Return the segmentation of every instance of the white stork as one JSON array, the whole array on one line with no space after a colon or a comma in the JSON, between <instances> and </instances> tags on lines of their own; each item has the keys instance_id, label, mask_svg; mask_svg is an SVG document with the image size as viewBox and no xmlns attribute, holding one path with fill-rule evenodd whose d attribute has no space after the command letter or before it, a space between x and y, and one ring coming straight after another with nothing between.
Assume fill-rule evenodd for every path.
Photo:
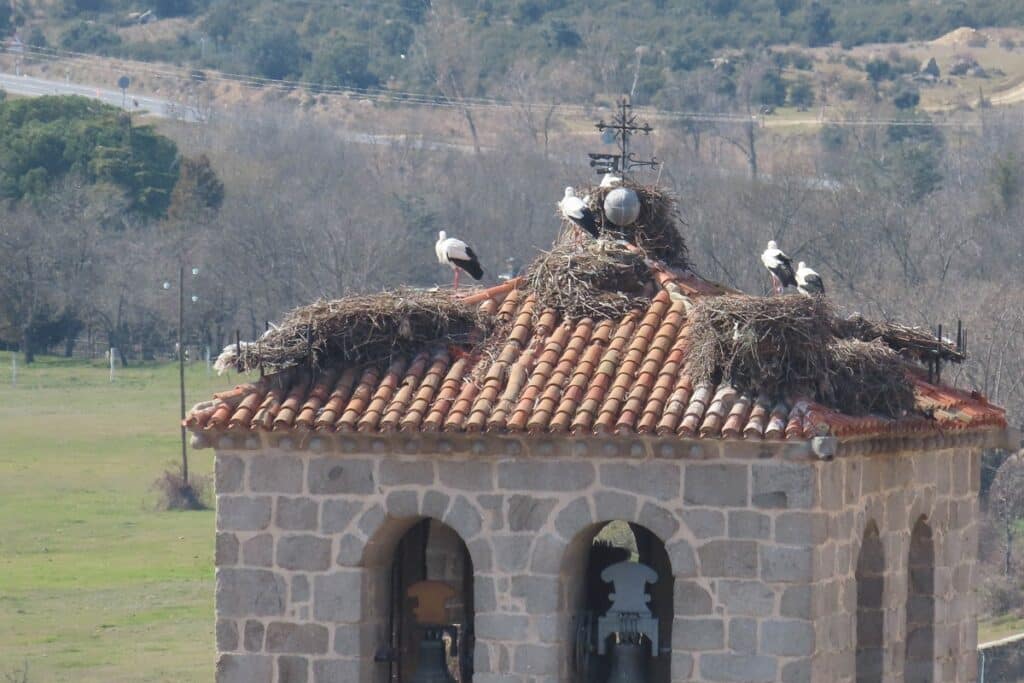
<instances>
[{"instance_id":1,"label":"white stork","mask_svg":"<svg viewBox=\"0 0 1024 683\"><path fill-rule=\"evenodd\" d=\"M807 296L822 295L826 292L820 274L806 266L805 262L800 261L796 273L796 282L799 292Z\"/></svg>"},{"instance_id":2,"label":"white stork","mask_svg":"<svg viewBox=\"0 0 1024 683\"><path fill-rule=\"evenodd\" d=\"M768 242L767 249L761 254L761 261L771 274L775 292L780 294L786 286L798 286L791 259L779 248L776 242L773 240Z\"/></svg>"},{"instance_id":3,"label":"white stork","mask_svg":"<svg viewBox=\"0 0 1024 683\"><path fill-rule=\"evenodd\" d=\"M602 178L600 185L601 188L611 188L622 184L623 180L622 177L611 173L606 173Z\"/></svg>"},{"instance_id":4,"label":"white stork","mask_svg":"<svg viewBox=\"0 0 1024 683\"><path fill-rule=\"evenodd\" d=\"M577 197L572 187L566 187L563 198L557 204L563 217L572 222L595 238L599 237L599 232L595 214L589 208L584 200Z\"/></svg>"},{"instance_id":5,"label":"white stork","mask_svg":"<svg viewBox=\"0 0 1024 683\"><path fill-rule=\"evenodd\" d=\"M454 288L458 289L459 277L459 269L465 270L476 280L480 280L483 276L484 272L474 251L463 241L453 237L449 238L445 231L440 231L438 240L435 245L435 251L439 263L451 267L454 274Z\"/></svg>"}]
</instances>

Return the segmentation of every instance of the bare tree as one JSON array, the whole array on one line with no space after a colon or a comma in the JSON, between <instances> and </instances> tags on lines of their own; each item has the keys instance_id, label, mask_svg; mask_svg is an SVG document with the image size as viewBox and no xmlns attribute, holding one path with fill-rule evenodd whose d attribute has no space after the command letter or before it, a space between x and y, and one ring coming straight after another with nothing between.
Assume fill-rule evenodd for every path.
<instances>
[{"instance_id":1,"label":"bare tree","mask_svg":"<svg viewBox=\"0 0 1024 683\"><path fill-rule=\"evenodd\" d=\"M1024 515L1024 461L1019 453L1007 459L999 469L993 482L989 497L989 508L1002 527L1005 537L1003 574L1009 577L1013 560L1012 556L1017 524Z\"/></svg>"}]
</instances>

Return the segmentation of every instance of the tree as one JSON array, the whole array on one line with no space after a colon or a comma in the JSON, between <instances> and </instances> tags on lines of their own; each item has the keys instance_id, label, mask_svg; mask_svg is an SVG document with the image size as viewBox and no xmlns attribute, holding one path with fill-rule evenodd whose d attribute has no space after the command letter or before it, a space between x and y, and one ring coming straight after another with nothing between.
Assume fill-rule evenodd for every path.
<instances>
[{"instance_id":1,"label":"tree","mask_svg":"<svg viewBox=\"0 0 1024 683\"><path fill-rule=\"evenodd\" d=\"M302 73L303 65L307 58L300 45L299 37L294 29L284 24L266 20L251 28L246 34L246 40L243 50L246 60L258 74L270 79L280 80L297 77Z\"/></svg>"},{"instance_id":2,"label":"tree","mask_svg":"<svg viewBox=\"0 0 1024 683\"><path fill-rule=\"evenodd\" d=\"M789 90L788 97L791 104L801 110L805 110L812 106L815 98L813 86L806 80L799 80L789 85Z\"/></svg>"},{"instance_id":3,"label":"tree","mask_svg":"<svg viewBox=\"0 0 1024 683\"><path fill-rule=\"evenodd\" d=\"M781 17L786 17L798 7L799 7L801 0L775 0L775 4Z\"/></svg>"},{"instance_id":4,"label":"tree","mask_svg":"<svg viewBox=\"0 0 1024 683\"><path fill-rule=\"evenodd\" d=\"M1005 539L1003 571L1006 576L1010 575L1013 562L1012 556L1017 524L1024 515L1024 461L1019 453L1008 458L998 470L989 493L989 508L1003 529Z\"/></svg>"},{"instance_id":5,"label":"tree","mask_svg":"<svg viewBox=\"0 0 1024 683\"><path fill-rule=\"evenodd\" d=\"M338 86L356 88L369 88L379 85L379 78L369 70L370 55L368 46L339 36L328 40L316 53L306 75L306 80L325 86Z\"/></svg>"},{"instance_id":6,"label":"tree","mask_svg":"<svg viewBox=\"0 0 1024 683\"><path fill-rule=\"evenodd\" d=\"M150 0L150 6L159 18L185 16L194 11L193 0Z\"/></svg>"},{"instance_id":7,"label":"tree","mask_svg":"<svg viewBox=\"0 0 1024 683\"><path fill-rule=\"evenodd\" d=\"M83 21L78 21L61 34L60 43L64 49L80 52L107 53L121 44L121 37L102 24Z\"/></svg>"},{"instance_id":8,"label":"tree","mask_svg":"<svg viewBox=\"0 0 1024 683\"><path fill-rule=\"evenodd\" d=\"M810 47L818 47L832 43L832 34L835 24L829 9L816 0L812 0L806 11L807 43Z\"/></svg>"},{"instance_id":9,"label":"tree","mask_svg":"<svg viewBox=\"0 0 1024 683\"><path fill-rule=\"evenodd\" d=\"M891 80L893 76L892 67L890 63L886 60L881 58L873 58L866 63L865 67L865 71L870 81L877 86L882 81L887 80Z\"/></svg>"},{"instance_id":10,"label":"tree","mask_svg":"<svg viewBox=\"0 0 1024 683\"><path fill-rule=\"evenodd\" d=\"M167 217L183 221L196 221L205 219L219 210L224 200L224 186L213 169L207 156L203 154L194 159L185 157L181 158L179 177L172 193Z\"/></svg>"},{"instance_id":11,"label":"tree","mask_svg":"<svg viewBox=\"0 0 1024 683\"><path fill-rule=\"evenodd\" d=\"M918 106L920 99L920 94L917 88L908 84L901 84L894 94L893 102L896 107L901 110L912 109Z\"/></svg>"}]
</instances>

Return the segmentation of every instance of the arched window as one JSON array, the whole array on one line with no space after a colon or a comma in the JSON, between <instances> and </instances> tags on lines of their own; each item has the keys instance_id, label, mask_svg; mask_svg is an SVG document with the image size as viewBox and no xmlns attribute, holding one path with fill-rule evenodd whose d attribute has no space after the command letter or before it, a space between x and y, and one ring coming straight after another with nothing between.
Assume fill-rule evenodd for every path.
<instances>
[{"instance_id":1,"label":"arched window","mask_svg":"<svg viewBox=\"0 0 1024 683\"><path fill-rule=\"evenodd\" d=\"M883 607L885 562L884 550L875 521L870 521L865 530L858 558L855 576L857 597L855 666L857 683L881 683L883 679L885 634L884 611Z\"/></svg>"},{"instance_id":2,"label":"arched window","mask_svg":"<svg viewBox=\"0 0 1024 683\"><path fill-rule=\"evenodd\" d=\"M652 683L669 683L671 679L671 633L673 617L673 571L663 541L646 527L622 521L597 523L583 530L569 546L563 568L563 579L568 589L569 603L575 626L572 636L575 647L571 649L573 660L568 667L575 683L590 683L595 675L606 674L614 667L628 666L630 671ZM652 621L621 619L616 609L628 601L630 593L642 602L641 607L649 610ZM608 636L613 625L634 623L634 632L645 632L641 637L623 636L626 626ZM658 652L654 651L656 637Z\"/></svg>"},{"instance_id":3,"label":"arched window","mask_svg":"<svg viewBox=\"0 0 1024 683\"><path fill-rule=\"evenodd\" d=\"M931 528L923 515L913 527L908 558L908 580L906 610L906 632L904 670L904 683L934 683L934 622L935 612L934 589L934 573L935 555Z\"/></svg>"},{"instance_id":4,"label":"arched window","mask_svg":"<svg viewBox=\"0 0 1024 683\"><path fill-rule=\"evenodd\" d=\"M473 625L474 617L473 564L465 542L452 528L435 519L425 518L407 518L386 523L378 532L367 558L371 584L364 602L370 613L364 613L364 623L373 624L380 635L377 642L385 645L375 652L375 680L384 683L411 681L421 667L446 667L452 679L460 683L472 681ZM420 661L426 656L431 657L429 662Z\"/></svg>"}]
</instances>

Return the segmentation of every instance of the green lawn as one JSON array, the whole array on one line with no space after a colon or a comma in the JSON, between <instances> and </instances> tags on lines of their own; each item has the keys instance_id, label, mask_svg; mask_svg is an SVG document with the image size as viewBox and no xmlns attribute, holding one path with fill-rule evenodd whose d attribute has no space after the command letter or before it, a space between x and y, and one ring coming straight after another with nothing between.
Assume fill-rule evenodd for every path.
<instances>
[{"instance_id":1,"label":"green lawn","mask_svg":"<svg viewBox=\"0 0 1024 683\"><path fill-rule=\"evenodd\" d=\"M44 358L29 368L19 367L17 387L11 387L11 355L0 351L0 680L28 664L30 682L210 681L213 669L213 511L169 512L156 510L157 495L150 487L164 467L179 460L177 369L173 363L119 369L112 385L104 364ZM189 406L229 383L225 378L207 377L204 364L188 367ZM210 450L192 453L191 463L194 473L208 477L213 467Z\"/></svg>"}]
</instances>

